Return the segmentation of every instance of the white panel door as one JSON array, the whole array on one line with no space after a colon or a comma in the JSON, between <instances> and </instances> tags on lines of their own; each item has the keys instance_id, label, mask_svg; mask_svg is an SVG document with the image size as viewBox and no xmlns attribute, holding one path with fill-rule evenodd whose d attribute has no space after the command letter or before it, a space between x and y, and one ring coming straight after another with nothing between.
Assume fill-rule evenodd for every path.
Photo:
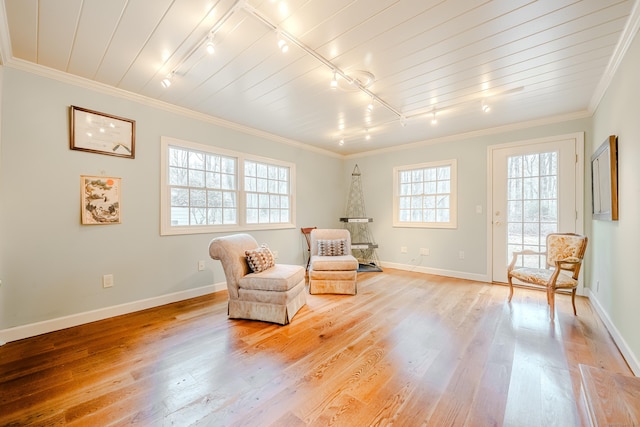
<instances>
[{"instance_id":1,"label":"white panel door","mask_svg":"<svg viewBox=\"0 0 640 427\"><path fill-rule=\"evenodd\" d=\"M514 251L526 249L542 252L546 251L546 234L553 232L576 232L577 207L576 202L576 171L577 163L575 139L564 139L554 141L506 147L492 150L492 208L490 212L492 216L492 250L493 270L492 279L496 282L507 282L506 272ZM543 267L545 262L544 256L526 256L519 264L531 267Z\"/></svg>"}]
</instances>

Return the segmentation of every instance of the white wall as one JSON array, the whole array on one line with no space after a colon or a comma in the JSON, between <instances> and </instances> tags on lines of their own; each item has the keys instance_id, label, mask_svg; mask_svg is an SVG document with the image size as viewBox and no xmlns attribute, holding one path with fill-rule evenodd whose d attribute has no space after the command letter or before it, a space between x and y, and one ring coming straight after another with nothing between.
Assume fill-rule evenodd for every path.
<instances>
[{"instance_id":1,"label":"white wall","mask_svg":"<svg viewBox=\"0 0 640 427\"><path fill-rule=\"evenodd\" d=\"M640 98L640 39L636 36L603 99L600 103L593 119L593 145L587 154L588 158L609 135L618 135L619 221L592 221L591 254L592 273L589 278L592 298L608 325L611 332L617 339L636 375L640 375L640 334L637 329L640 324L640 311L637 306L640 301L640 280L635 267L638 262L640 235L640 110L637 103Z\"/></svg>"},{"instance_id":2,"label":"white wall","mask_svg":"<svg viewBox=\"0 0 640 427\"><path fill-rule=\"evenodd\" d=\"M344 208L343 159L252 136L162 109L14 69L5 67L2 88L2 115L0 173L0 240L3 248L0 261L0 330L55 319L202 287L225 281L219 262L208 258L208 243L213 236L209 234L161 237L159 233L160 157L160 136L167 136L293 162L297 169L297 226L336 226ZM136 120L136 159L128 159L69 150L69 105L78 106ZM80 226L80 175L102 175L122 177L122 224L105 226ZM266 242L279 252L279 262L303 264L303 239L299 228L252 233L259 242ZM104 274L114 274L114 288L102 289L101 279ZM197 271L198 260L206 260L206 271Z\"/></svg>"},{"instance_id":3,"label":"white wall","mask_svg":"<svg viewBox=\"0 0 640 427\"><path fill-rule=\"evenodd\" d=\"M508 131L435 143L417 144L410 148L376 153L354 157L348 160L346 169L351 170L356 163L361 169L367 215L373 217L372 232L379 245L378 255L383 265L476 280L491 280L487 265L487 147L496 144L509 143L559 135L588 131L590 127L590 119L581 119L514 131ZM458 228L451 229L392 228L393 203L392 172L394 167L448 159L457 159L458 179ZM419 248L429 248L430 256L419 257ZM407 255L400 252L400 246L408 247ZM465 251L464 260L459 259L459 251ZM476 206L482 206L482 214L476 213ZM589 140L590 136L587 132L584 139ZM491 113L499 114L498 110Z\"/></svg>"}]
</instances>

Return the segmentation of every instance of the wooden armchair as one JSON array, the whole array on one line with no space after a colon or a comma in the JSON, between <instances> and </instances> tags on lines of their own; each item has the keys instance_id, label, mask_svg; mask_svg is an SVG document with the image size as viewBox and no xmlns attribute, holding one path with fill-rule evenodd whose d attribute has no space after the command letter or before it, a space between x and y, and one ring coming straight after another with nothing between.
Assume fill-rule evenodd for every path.
<instances>
[{"instance_id":1,"label":"wooden armchair","mask_svg":"<svg viewBox=\"0 0 640 427\"><path fill-rule=\"evenodd\" d=\"M510 291L508 302L511 302L513 295L513 278L526 284L544 288L547 293L547 301L550 307L550 316L552 321L554 320L555 306L555 294L558 290L571 292L574 315L576 315L575 297L579 274L586 249L588 240L586 236L570 233L551 233L546 238L547 251L542 253L528 250L513 253L513 258L508 268L508 280ZM527 255L546 255L546 268L516 267L518 257Z\"/></svg>"}]
</instances>

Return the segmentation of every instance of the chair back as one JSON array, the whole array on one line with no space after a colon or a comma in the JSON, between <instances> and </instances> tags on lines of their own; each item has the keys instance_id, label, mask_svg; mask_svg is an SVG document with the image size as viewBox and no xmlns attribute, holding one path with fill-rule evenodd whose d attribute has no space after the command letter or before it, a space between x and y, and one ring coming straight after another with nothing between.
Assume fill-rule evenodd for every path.
<instances>
[{"instance_id":1,"label":"chair back","mask_svg":"<svg viewBox=\"0 0 640 427\"><path fill-rule=\"evenodd\" d=\"M234 299L238 299L238 286L239 280L250 272L250 268L247 262L245 251L254 249L259 247L257 242L250 234L236 234L214 238L209 245L209 252L211 259L220 260L225 274L227 286L230 298Z\"/></svg>"},{"instance_id":2,"label":"chair back","mask_svg":"<svg viewBox=\"0 0 640 427\"><path fill-rule=\"evenodd\" d=\"M556 261L572 257L582 261L584 257L588 240L586 236L580 235L573 233L552 233L547 236L547 265L554 268ZM573 272L573 278L577 279L581 267L581 263L563 264L560 265L561 269Z\"/></svg>"},{"instance_id":3,"label":"chair back","mask_svg":"<svg viewBox=\"0 0 640 427\"><path fill-rule=\"evenodd\" d=\"M312 229L310 235L311 239L310 244L310 252L311 256L318 255L318 240L337 240L342 239L346 240L346 244L345 249L347 254L351 254L351 239L349 230L345 229Z\"/></svg>"}]
</instances>

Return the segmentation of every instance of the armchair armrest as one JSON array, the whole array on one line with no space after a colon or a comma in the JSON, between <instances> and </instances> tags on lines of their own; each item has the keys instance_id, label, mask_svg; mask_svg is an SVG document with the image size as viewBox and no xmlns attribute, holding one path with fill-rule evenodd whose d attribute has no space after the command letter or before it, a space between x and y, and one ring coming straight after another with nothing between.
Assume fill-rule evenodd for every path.
<instances>
[{"instance_id":1,"label":"armchair armrest","mask_svg":"<svg viewBox=\"0 0 640 427\"><path fill-rule=\"evenodd\" d=\"M524 250L522 251L515 251L514 250L512 259L508 267L508 272L512 271L515 266L516 263L519 255L547 255L547 252L538 252L531 250Z\"/></svg>"},{"instance_id":2,"label":"armchair armrest","mask_svg":"<svg viewBox=\"0 0 640 427\"><path fill-rule=\"evenodd\" d=\"M557 260L555 261L555 265L557 269L564 269L563 266L565 264L570 264L574 265L581 264L582 260L578 258L574 257L568 257L566 258L561 260Z\"/></svg>"}]
</instances>

